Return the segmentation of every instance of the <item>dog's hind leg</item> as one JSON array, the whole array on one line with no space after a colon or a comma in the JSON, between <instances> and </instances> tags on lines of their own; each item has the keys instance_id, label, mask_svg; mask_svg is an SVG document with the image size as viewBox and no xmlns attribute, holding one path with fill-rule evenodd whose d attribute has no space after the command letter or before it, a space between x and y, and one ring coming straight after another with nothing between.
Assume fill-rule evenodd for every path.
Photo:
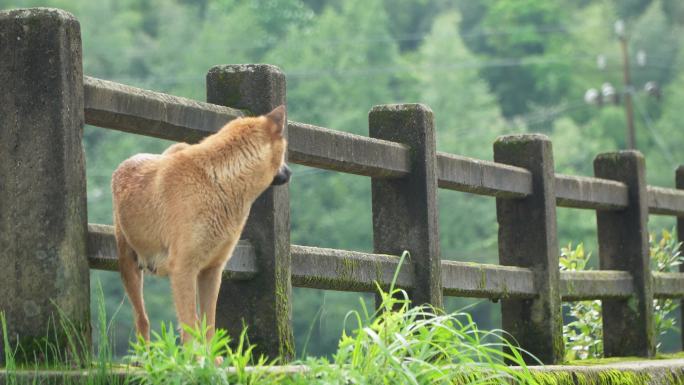
<instances>
[{"instance_id":1,"label":"dog's hind leg","mask_svg":"<svg viewBox=\"0 0 684 385\"><path fill-rule=\"evenodd\" d=\"M149 325L149 320L145 310L143 296L143 273L138 265L136 253L127 242L124 236L117 231L116 234L119 268L121 276L125 289L133 308L137 335L141 335L148 342L150 338Z\"/></svg>"},{"instance_id":2,"label":"dog's hind leg","mask_svg":"<svg viewBox=\"0 0 684 385\"><path fill-rule=\"evenodd\" d=\"M221 277L224 265L223 263L222 265L207 268L201 271L197 279L199 292L200 310L201 317L205 317L208 329L207 334L207 338L210 339L214 334L217 299L221 282Z\"/></svg>"},{"instance_id":3,"label":"dog's hind leg","mask_svg":"<svg viewBox=\"0 0 684 385\"><path fill-rule=\"evenodd\" d=\"M178 319L181 329L181 338L184 343L190 341L191 337L183 328L184 325L194 328L198 326L197 308L197 281L198 273L194 265L188 263L189 258L179 258L180 255L176 253L172 250L169 257L182 262L177 264L173 264L169 275L172 291L173 298L176 309Z\"/></svg>"}]
</instances>

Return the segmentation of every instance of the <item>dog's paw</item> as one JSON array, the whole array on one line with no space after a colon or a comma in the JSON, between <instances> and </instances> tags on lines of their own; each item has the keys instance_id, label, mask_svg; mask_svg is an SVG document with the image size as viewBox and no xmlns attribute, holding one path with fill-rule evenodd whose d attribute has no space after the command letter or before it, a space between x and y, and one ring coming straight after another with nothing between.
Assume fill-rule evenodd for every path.
<instances>
[{"instance_id":1,"label":"dog's paw","mask_svg":"<svg viewBox=\"0 0 684 385\"><path fill-rule=\"evenodd\" d=\"M222 365L224 361L224 357L220 356L217 356L214 361L215 366L220 366Z\"/></svg>"}]
</instances>

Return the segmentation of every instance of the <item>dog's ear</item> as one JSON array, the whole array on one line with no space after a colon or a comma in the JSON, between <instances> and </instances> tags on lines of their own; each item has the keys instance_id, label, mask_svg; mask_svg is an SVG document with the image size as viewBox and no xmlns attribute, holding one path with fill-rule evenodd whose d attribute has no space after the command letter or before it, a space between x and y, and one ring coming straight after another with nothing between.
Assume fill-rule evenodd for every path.
<instances>
[{"instance_id":1,"label":"dog's ear","mask_svg":"<svg viewBox=\"0 0 684 385\"><path fill-rule=\"evenodd\" d=\"M285 123L286 117L286 109L285 105L280 105L265 116L274 123L273 134L282 135Z\"/></svg>"}]
</instances>

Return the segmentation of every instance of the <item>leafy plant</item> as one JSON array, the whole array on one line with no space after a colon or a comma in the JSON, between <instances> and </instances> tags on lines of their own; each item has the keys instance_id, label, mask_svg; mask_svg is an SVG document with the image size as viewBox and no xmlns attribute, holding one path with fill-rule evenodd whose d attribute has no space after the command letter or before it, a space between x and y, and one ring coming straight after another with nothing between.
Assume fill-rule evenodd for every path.
<instances>
[{"instance_id":1,"label":"leafy plant","mask_svg":"<svg viewBox=\"0 0 684 385\"><path fill-rule=\"evenodd\" d=\"M309 373L299 375L300 383L328 384L536 384L535 379L526 367L523 356L527 354L508 342L503 331L480 331L468 313L447 314L430 306L411 307L405 291L393 288L386 292L381 292L382 302L377 312L371 314L364 307L362 313L350 312L347 318L358 325L349 335L343 332L338 349L330 362L326 358L310 359L304 363L311 369ZM518 370L508 366L506 362L519 366Z\"/></svg>"},{"instance_id":2,"label":"leafy plant","mask_svg":"<svg viewBox=\"0 0 684 385\"><path fill-rule=\"evenodd\" d=\"M600 300L580 301L564 304L568 311L568 315L574 320L564 326L563 331L566 348L566 360L598 358L603 356L603 330ZM649 248L652 271L661 272L673 272L684 260L680 252L681 243L677 242L672 235L673 231L662 230L659 240L654 233L649 234ZM656 335L663 335L672 330L676 330L676 320L672 313L678 306L678 302L670 299L655 299L653 304ZM581 243L574 250L571 243L566 247L562 248L559 262L561 271L580 271L589 270L588 263L591 257L591 253L586 253ZM656 348L660 348L660 342Z\"/></svg>"},{"instance_id":3,"label":"leafy plant","mask_svg":"<svg viewBox=\"0 0 684 385\"><path fill-rule=\"evenodd\" d=\"M654 234L649 234L650 252L651 262L653 271L662 272L673 272L678 270L678 266L684 262L684 256L682 256L680 250L682 243L677 241L672 235L673 231L662 230L660 240L656 239ZM671 299L655 299L653 304L654 312L654 321L657 336L665 335L667 332L677 330L675 317L671 314L679 307L679 301L674 301ZM657 343L659 349L662 343Z\"/></svg>"},{"instance_id":4,"label":"leafy plant","mask_svg":"<svg viewBox=\"0 0 684 385\"><path fill-rule=\"evenodd\" d=\"M573 360L603 357L603 336L601 306L601 300L581 301L563 304L563 307L567 308L569 316L573 318L571 322L563 325L563 332L566 348L566 360ZM561 249L559 261L561 271L579 271L590 270L587 265L591 257L591 253L586 253L581 242L574 250L571 244Z\"/></svg>"},{"instance_id":5,"label":"leafy plant","mask_svg":"<svg viewBox=\"0 0 684 385\"><path fill-rule=\"evenodd\" d=\"M187 326L183 327L194 339L189 343L180 346L178 336L171 325L162 324L159 333L153 332L153 339L148 343L141 337L132 345L133 355L126 357L132 364L139 365L143 371L135 374L139 384L228 384L232 383L245 384L264 384L277 382L283 375L268 370L276 361L269 362L262 356L255 360L251 357L254 346L249 345L246 336L246 329L242 330L236 348L230 346L231 339L225 330L219 328L209 340L206 336L208 329L205 321L200 326L193 328ZM254 365L254 370L247 369Z\"/></svg>"}]
</instances>

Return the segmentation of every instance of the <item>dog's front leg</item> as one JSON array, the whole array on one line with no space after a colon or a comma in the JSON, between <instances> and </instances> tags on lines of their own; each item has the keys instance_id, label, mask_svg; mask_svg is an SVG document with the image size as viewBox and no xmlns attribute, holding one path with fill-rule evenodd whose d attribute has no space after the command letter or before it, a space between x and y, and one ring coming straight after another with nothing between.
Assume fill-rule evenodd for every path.
<instances>
[{"instance_id":1,"label":"dog's front leg","mask_svg":"<svg viewBox=\"0 0 684 385\"><path fill-rule=\"evenodd\" d=\"M197 287L196 285L198 273L193 269L178 269L169 274L173 297L179 322L181 327L181 334L182 342L185 343L189 341L191 337L182 327L184 325L194 328L198 326L198 320L196 312L196 305Z\"/></svg>"}]
</instances>

